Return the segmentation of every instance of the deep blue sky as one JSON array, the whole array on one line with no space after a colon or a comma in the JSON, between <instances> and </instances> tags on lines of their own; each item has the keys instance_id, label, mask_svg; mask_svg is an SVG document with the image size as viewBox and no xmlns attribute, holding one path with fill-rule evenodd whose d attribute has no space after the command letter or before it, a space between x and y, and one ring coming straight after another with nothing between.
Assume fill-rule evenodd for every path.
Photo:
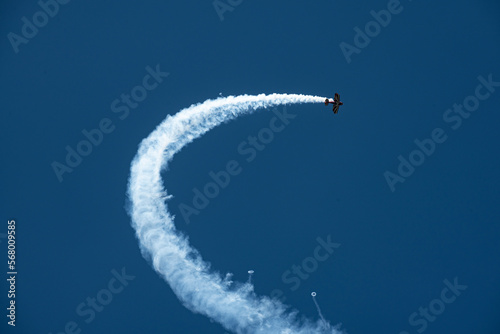
<instances>
[{"instance_id":1,"label":"deep blue sky","mask_svg":"<svg viewBox=\"0 0 500 334\"><path fill-rule=\"evenodd\" d=\"M355 26L362 28L373 19L369 11L386 9L389 1L244 1L220 21L211 0L163 2L123 1L72 1L59 7L59 12L16 54L6 35L11 32L20 35L24 16L30 20L40 8L36 1L1 1L0 31L2 36L1 69L1 171L2 233L7 233L6 219L17 219L17 327L7 329L5 311L1 311L1 333L60 333L69 321L75 321L83 333L225 333L221 326L187 310L141 256L125 207L130 163L139 144L165 116L197 102L223 95L270 93L300 93L327 96L340 92L344 105L337 116L321 104L290 106L287 111L298 116L249 164L237 150L239 144L269 125L273 113L261 112L221 126L186 148L176 157L164 177L165 185L175 197L170 202L171 211L180 218L179 204L191 202L194 188L202 188L209 180L208 172L222 170L230 159L240 162L243 170L189 225L179 218L176 224L217 271L234 273L237 280L244 281L248 270L253 268L256 293L268 295L274 288L283 291L286 302L308 317L318 318L309 292L316 291L324 316L352 333L416 333L420 326L410 326L408 317L440 296L446 279L468 286L424 331L428 333L498 333L500 329L499 156L500 86L455 130L442 118L445 111L474 93L480 76L500 82L500 6L497 1L401 1L401 10L348 64L338 44L354 44ZM448 138L392 193L384 177L385 171L397 172L399 154L407 158L416 147L413 140L429 138L435 128L442 128ZM55 161L64 163L67 145L73 148L83 139L82 130L92 130L108 117L116 128L60 183L50 165ZM114 100L143 82L147 66L157 66L171 74L122 120L109 107ZM294 291L280 278L284 272L313 254L320 236L342 245ZM113 273L122 269L136 277L89 323L75 312L78 305L108 286ZM7 305L5 280L1 280L1 308ZM0 233L1 258L5 261L6 241Z\"/></svg>"}]
</instances>

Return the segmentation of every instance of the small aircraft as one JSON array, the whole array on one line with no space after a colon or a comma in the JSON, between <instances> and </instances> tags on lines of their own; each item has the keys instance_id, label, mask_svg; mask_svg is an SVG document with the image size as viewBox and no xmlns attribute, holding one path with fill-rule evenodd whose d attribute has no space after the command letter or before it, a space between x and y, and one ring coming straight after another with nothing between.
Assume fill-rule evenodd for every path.
<instances>
[{"instance_id":1,"label":"small aircraft","mask_svg":"<svg viewBox=\"0 0 500 334\"><path fill-rule=\"evenodd\" d=\"M339 107L339 106L343 105L343 102L340 101L340 97L338 93L335 93L333 102L332 100L331 102L330 99L326 99L325 101L325 105L333 104L333 110L334 114L338 113Z\"/></svg>"}]
</instances>

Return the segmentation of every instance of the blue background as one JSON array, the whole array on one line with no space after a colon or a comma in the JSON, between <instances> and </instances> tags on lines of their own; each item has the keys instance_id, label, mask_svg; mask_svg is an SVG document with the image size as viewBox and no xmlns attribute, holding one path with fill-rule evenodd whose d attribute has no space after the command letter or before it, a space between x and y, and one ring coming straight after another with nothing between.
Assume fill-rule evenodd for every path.
<instances>
[{"instance_id":1,"label":"blue background","mask_svg":"<svg viewBox=\"0 0 500 334\"><path fill-rule=\"evenodd\" d=\"M264 111L216 128L177 155L164 177L165 187L175 196L169 203L178 227L217 271L234 273L236 280L246 281L249 268L255 270L253 280L257 294L269 295L274 288L282 291L287 303L311 319L318 316L309 292L315 291L324 316L335 324L341 322L348 333L417 333L418 326L410 326L408 316L441 295L445 279L467 285L467 289L426 328L425 333L500 333L499 192L498 159L500 87L455 131L442 119L444 111L473 94L480 75L500 82L500 6L497 1L401 1L402 11L348 63L338 45L342 42L353 44L355 30L373 19L369 11L386 9L388 1L244 1L220 19L211 1L73 1L60 6L58 14L15 54L6 34L20 34L23 15L30 19L40 8L36 1L2 1L0 6L1 66L1 233L7 233L7 219L17 219L17 327L6 325L7 285L1 280L1 333L60 333L68 321L75 321L83 333L224 333L223 327L185 309L166 284L141 256L125 207L130 164L139 144L166 116L197 102L219 96L266 93L300 93L332 97L338 91L344 103L337 116L321 104L289 106L287 111L298 116L249 164L237 150L239 144L269 125L272 114ZM210 180L208 172L222 170L230 159L240 161L243 171L187 225L181 218L178 204L191 202L194 188L200 189ZM442 128L449 137L392 193L383 175L385 171L397 172L399 154L407 157L416 147L413 140L428 138L434 128ZM67 145L74 147L84 138L81 131L95 129L103 118L111 119L116 128L60 183L50 165L55 161L64 163ZM110 108L112 101L143 82L147 65L171 74L123 121ZM284 272L313 254L317 237L326 238L342 245L294 291L280 278ZM78 305L108 286L113 270L122 270L135 277L89 324L74 311ZM2 254L6 254L6 236L0 236ZM1 254L2 272L6 272L6 256Z\"/></svg>"}]
</instances>

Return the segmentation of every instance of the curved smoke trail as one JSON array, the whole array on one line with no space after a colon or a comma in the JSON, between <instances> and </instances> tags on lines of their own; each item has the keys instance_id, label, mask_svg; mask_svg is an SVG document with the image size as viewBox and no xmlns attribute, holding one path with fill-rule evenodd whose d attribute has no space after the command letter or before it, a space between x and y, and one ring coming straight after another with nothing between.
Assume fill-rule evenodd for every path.
<instances>
[{"instance_id":1,"label":"curved smoke trail","mask_svg":"<svg viewBox=\"0 0 500 334\"><path fill-rule=\"evenodd\" d=\"M152 260L154 268L169 284L184 306L194 312L203 314L218 322L225 328L235 333L301 333L339 333L321 321L298 320L297 311L290 311L279 301L266 297L260 297L256 295L250 282L233 284L230 273L224 278L209 268L209 264L203 261L197 250L191 247L186 237L175 229L172 217L163 199L169 196L163 186L160 173L176 153L193 140L223 122L231 120L242 114L250 113L260 108L266 108L284 104L307 103L320 103L324 101L324 97L292 94L278 94L266 95L262 94L257 96L233 96L206 101L182 110L173 116L169 116L141 143L137 154L132 163L128 192L131 206L129 212L144 256Z\"/></svg>"}]
</instances>

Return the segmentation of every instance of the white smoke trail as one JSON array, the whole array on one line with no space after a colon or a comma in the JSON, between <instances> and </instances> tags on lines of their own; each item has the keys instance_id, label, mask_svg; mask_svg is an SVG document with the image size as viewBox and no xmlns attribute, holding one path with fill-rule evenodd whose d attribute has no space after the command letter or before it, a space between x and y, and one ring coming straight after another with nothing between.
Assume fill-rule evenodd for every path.
<instances>
[{"instance_id":1,"label":"white smoke trail","mask_svg":"<svg viewBox=\"0 0 500 334\"><path fill-rule=\"evenodd\" d=\"M252 282L252 276L254 272L254 270L249 270L248 273L249 274L248 279L248 283L251 284Z\"/></svg>"},{"instance_id":2,"label":"white smoke trail","mask_svg":"<svg viewBox=\"0 0 500 334\"><path fill-rule=\"evenodd\" d=\"M252 112L260 108L266 108L284 104L307 103L320 103L324 101L324 97L292 94L278 94L266 95L262 94L257 96L232 96L209 100L182 110L173 116L169 116L141 143L137 154L132 163L128 192L130 203L129 212L144 256L152 260L154 268L169 284L184 306L194 312L203 314L218 322L226 329L235 333L291 333L303 334L310 333L340 333L334 329L326 329L321 321L298 320L297 311L289 311L280 301L265 297L260 297L255 294L251 283L243 283L233 284L229 273L223 279L220 274L210 269L209 263L204 262L197 250L190 246L187 238L175 229L173 221L174 217L168 212L164 199L171 197L163 187L160 173L176 153L189 143L221 123L231 120L240 115Z\"/></svg>"},{"instance_id":3,"label":"white smoke trail","mask_svg":"<svg viewBox=\"0 0 500 334\"><path fill-rule=\"evenodd\" d=\"M322 320L325 327L326 328L330 327L329 326L328 322L324 318L319 305L316 300L316 292L312 292L311 295L313 300L316 307L321 320Z\"/></svg>"}]
</instances>

